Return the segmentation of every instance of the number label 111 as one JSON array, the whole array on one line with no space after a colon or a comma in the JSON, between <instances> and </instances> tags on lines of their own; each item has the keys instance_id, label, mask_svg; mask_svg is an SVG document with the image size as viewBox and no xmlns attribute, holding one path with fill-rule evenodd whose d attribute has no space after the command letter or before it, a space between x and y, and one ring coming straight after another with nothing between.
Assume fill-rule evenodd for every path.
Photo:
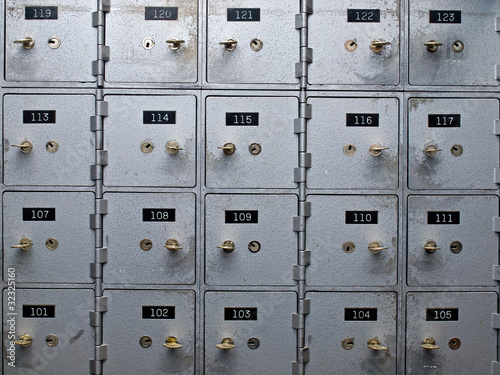
<instances>
[{"instance_id":1,"label":"number label 111","mask_svg":"<svg viewBox=\"0 0 500 375\"><path fill-rule=\"evenodd\" d=\"M460 212L450 211L428 211L427 214L427 224L460 224Z\"/></svg>"}]
</instances>

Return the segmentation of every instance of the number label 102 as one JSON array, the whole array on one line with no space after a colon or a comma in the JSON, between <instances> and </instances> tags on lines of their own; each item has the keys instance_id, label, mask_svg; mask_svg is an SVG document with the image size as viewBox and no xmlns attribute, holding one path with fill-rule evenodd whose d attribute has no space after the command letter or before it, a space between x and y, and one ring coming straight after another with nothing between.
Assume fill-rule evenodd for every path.
<instances>
[{"instance_id":1,"label":"number label 102","mask_svg":"<svg viewBox=\"0 0 500 375\"><path fill-rule=\"evenodd\" d=\"M175 306L142 306L142 319L175 319Z\"/></svg>"}]
</instances>

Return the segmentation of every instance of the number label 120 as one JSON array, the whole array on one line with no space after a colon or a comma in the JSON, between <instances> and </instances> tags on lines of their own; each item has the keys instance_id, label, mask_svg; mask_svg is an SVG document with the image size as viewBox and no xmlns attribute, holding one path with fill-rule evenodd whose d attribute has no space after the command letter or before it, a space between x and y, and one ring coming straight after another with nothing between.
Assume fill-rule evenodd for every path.
<instances>
[{"instance_id":1,"label":"number label 120","mask_svg":"<svg viewBox=\"0 0 500 375\"><path fill-rule=\"evenodd\" d=\"M257 308L253 307L225 307L224 310L224 320L257 320Z\"/></svg>"},{"instance_id":2,"label":"number label 120","mask_svg":"<svg viewBox=\"0 0 500 375\"><path fill-rule=\"evenodd\" d=\"M142 319L175 319L175 306L142 306Z\"/></svg>"}]
</instances>

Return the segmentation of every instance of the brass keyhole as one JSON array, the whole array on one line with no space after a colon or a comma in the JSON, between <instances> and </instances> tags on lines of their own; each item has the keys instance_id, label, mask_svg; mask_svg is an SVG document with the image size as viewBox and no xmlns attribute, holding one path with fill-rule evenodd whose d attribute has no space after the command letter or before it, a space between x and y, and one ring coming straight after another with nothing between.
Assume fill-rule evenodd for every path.
<instances>
[{"instance_id":1,"label":"brass keyhole","mask_svg":"<svg viewBox=\"0 0 500 375\"><path fill-rule=\"evenodd\" d=\"M451 147L450 151L453 156L458 157L462 155L463 153L463 147L461 145L457 144L456 144Z\"/></svg>"},{"instance_id":2,"label":"brass keyhole","mask_svg":"<svg viewBox=\"0 0 500 375\"><path fill-rule=\"evenodd\" d=\"M140 248L145 251L147 251L151 249L153 245L152 241L149 239L142 239L140 242Z\"/></svg>"},{"instance_id":3,"label":"brass keyhole","mask_svg":"<svg viewBox=\"0 0 500 375\"><path fill-rule=\"evenodd\" d=\"M165 147L166 147L168 153L172 155L179 153L177 152L184 149L182 147L181 149L177 141L175 141L171 140L173 141L168 141Z\"/></svg>"},{"instance_id":4,"label":"brass keyhole","mask_svg":"<svg viewBox=\"0 0 500 375\"><path fill-rule=\"evenodd\" d=\"M427 241L423 248L427 253L431 254L435 252L436 250L440 250L440 249L437 245L435 241Z\"/></svg>"},{"instance_id":5,"label":"brass keyhole","mask_svg":"<svg viewBox=\"0 0 500 375\"><path fill-rule=\"evenodd\" d=\"M20 339L15 341L15 344L23 347L27 347L31 346L33 340L31 336L29 334L25 334L21 336Z\"/></svg>"},{"instance_id":6,"label":"brass keyhole","mask_svg":"<svg viewBox=\"0 0 500 375\"><path fill-rule=\"evenodd\" d=\"M222 146L217 148L222 149L225 155L232 155L235 153L236 149L235 145L232 143L227 143Z\"/></svg>"},{"instance_id":7,"label":"brass keyhole","mask_svg":"<svg viewBox=\"0 0 500 375\"><path fill-rule=\"evenodd\" d=\"M440 149L438 149L438 146L433 144L430 144L422 151L425 152L428 157L434 157L436 156L438 152L443 151Z\"/></svg>"},{"instance_id":8,"label":"brass keyhole","mask_svg":"<svg viewBox=\"0 0 500 375\"><path fill-rule=\"evenodd\" d=\"M260 154L260 153L262 149L261 145L257 143L252 143L249 147L249 151L252 155L256 155Z\"/></svg>"},{"instance_id":9,"label":"brass keyhole","mask_svg":"<svg viewBox=\"0 0 500 375\"><path fill-rule=\"evenodd\" d=\"M457 40L452 44L452 48L453 52L459 53L463 51L464 49L464 43L462 41L458 40Z\"/></svg>"},{"instance_id":10,"label":"brass keyhole","mask_svg":"<svg viewBox=\"0 0 500 375\"><path fill-rule=\"evenodd\" d=\"M429 41L424 43L424 46L426 46L428 52L434 53L435 52L438 50L439 46L442 46L442 43L438 42L435 41L435 40L431 40Z\"/></svg>"},{"instance_id":11,"label":"brass keyhole","mask_svg":"<svg viewBox=\"0 0 500 375\"><path fill-rule=\"evenodd\" d=\"M34 47L35 43L34 39L31 37L29 36L23 39L17 40L16 40L12 43L21 44L22 44L24 49L31 49Z\"/></svg>"},{"instance_id":12,"label":"brass keyhole","mask_svg":"<svg viewBox=\"0 0 500 375\"><path fill-rule=\"evenodd\" d=\"M175 251L179 249L183 249L180 245L178 241L175 239L169 239L165 242L167 243L163 246L168 250L171 251Z\"/></svg>"},{"instance_id":13,"label":"brass keyhole","mask_svg":"<svg viewBox=\"0 0 500 375\"><path fill-rule=\"evenodd\" d=\"M260 345L260 340L257 338L253 337L248 339L247 344L250 349L257 349Z\"/></svg>"},{"instance_id":14,"label":"brass keyhole","mask_svg":"<svg viewBox=\"0 0 500 375\"><path fill-rule=\"evenodd\" d=\"M153 144L149 141L145 141L141 143L140 148L143 153L150 153L152 152L154 148Z\"/></svg>"},{"instance_id":15,"label":"brass keyhole","mask_svg":"<svg viewBox=\"0 0 500 375\"><path fill-rule=\"evenodd\" d=\"M341 343L342 348L346 349L344 350L349 350L353 348L354 344L353 338L351 338L347 337L349 338L344 338Z\"/></svg>"},{"instance_id":16,"label":"brass keyhole","mask_svg":"<svg viewBox=\"0 0 500 375\"><path fill-rule=\"evenodd\" d=\"M263 46L263 42L258 38L255 38L251 40L250 45L251 49L255 51L257 51L261 50Z\"/></svg>"},{"instance_id":17,"label":"brass keyhole","mask_svg":"<svg viewBox=\"0 0 500 375\"><path fill-rule=\"evenodd\" d=\"M152 341L151 337L147 336L142 336L139 342L142 347L147 348L151 346L152 345Z\"/></svg>"},{"instance_id":18,"label":"brass keyhole","mask_svg":"<svg viewBox=\"0 0 500 375\"><path fill-rule=\"evenodd\" d=\"M249 242L248 247L248 249L252 252L257 252L261 249L261 245L259 241L254 241L256 240Z\"/></svg>"},{"instance_id":19,"label":"brass keyhole","mask_svg":"<svg viewBox=\"0 0 500 375\"><path fill-rule=\"evenodd\" d=\"M347 144L343 147L343 151L345 155L350 156L354 155L356 151L356 146L350 143L348 144Z\"/></svg>"},{"instance_id":20,"label":"brass keyhole","mask_svg":"<svg viewBox=\"0 0 500 375\"><path fill-rule=\"evenodd\" d=\"M171 50L176 51L180 49L181 45L181 44L185 43L185 41L174 37L169 39L166 42Z\"/></svg>"},{"instance_id":21,"label":"brass keyhole","mask_svg":"<svg viewBox=\"0 0 500 375\"><path fill-rule=\"evenodd\" d=\"M225 45L224 46L227 51L232 51L236 49L237 45L238 42L233 38L229 38L226 40L218 43L221 45Z\"/></svg>"},{"instance_id":22,"label":"brass keyhole","mask_svg":"<svg viewBox=\"0 0 500 375\"><path fill-rule=\"evenodd\" d=\"M163 346L171 349L178 349L182 348L182 346L177 338L173 336L170 336L165 339L165 344L164 342Z\"/></svg>"},{"instance_id":23,"label":"brass keyhole","mask_svg":"<svg viewBox=\"0 0 500 375\"><path fill-rule=\"evenodd\" d=\"M55 335L51 334L49 335L47 335L45 339L46 344L50 347L54 347L57 346L58 342L58 338Z\"/></svg>"},{"instance_id":24,"label":"brass keyhole","mask_svg":"<svg viewBox=\"0 0 500 375\"><path fill-rule=\"evenodd\" d=\"M50 153L54 153L58 151L59 147L58 143L56 141L50 140L52 141L48 141L46 145L46 150Z\"/></svg>"},{"instance_id":25,"label":"brass keyhole","mask_svg":"<svg viewBox=\"0 0 500 375\"><path fill-rule=\"evenodd\" d=\"M153 48L155 44L155 43L154 39L150 37L147 37L143 39L142 44L143 48L144 48L148 50Z\"/></svg>"},{"instance_id":26,"label":"brass keyhole","mask_svg":"<svg viewBox=\"0 0 500 375\"><path fill-rule=\"evenodd\" d=\"M61 41L58 37L54 36L53 35L50 39L49 37L48 43L49 47L53 49L57 49L61 45Z\"/></svg>"},{"instance_id":27,"label":"brass keyhole","mask_svg":"<svg viewBox=\"0 0 500 375\"><path fill-rule=\"evenodd\" d=\"M24 153L28 153L32 151L33 149L33 144L29 141L25 140L27 141L23 141L21 144L17 145L12 145L12 147L19 147L22 152Z\"/></svg>"},{"instance_id":28,"label":"brass keyhole","mask_svg":"<svg viewBox=\"0 0 500 375\"><path fill-rule=\"evenodd\" d=\"M421 345L422 348L429 351L439 349L439 348L438 344L437 346L435 340L431 337L429 337L425 339Z\"/></svg>"},{"instance_id":29,"label":"brass keyhole","mask_svg":"<svg viewBox=\"0 0 500 375\"><path fill-rule=\"evenodd\" d=\"M221 342L221 343L216 345L217 348L226 350L235 348L234 341L232 338L223 338Z\"/></svg>"},{"instance_id":30,"label":"brass keyhole","mask_svg":"<svg viewBox=\"0 0 500 375\"><path fill-rule=\"evenodd\" d=\"M456 254L460 253L462 250L462 243L459 241L453 241L450 245L450 251Z\"/></svg>"},{"instance_id":31,"label":"brass keyhole","mask_svg":"<svg viewBox=\"0 0 500 375\"><path fill-rule=\"evenodd\" d=\"M355 51L357 47L357 43L356 40L352 39L350 39L346 41L344 45L346 50L350 52L351 52Z\"/></svg>"},{"instance_id":32,"label":"brass keyhole","mask_svg":"<svg viewBox=\"0 0 500 375\"><path fill-rule=\"evenodd\" d=\"M19 245L14 245L10 247L13 248L19 248L26 251L31 249L33 244L32 240L28 238L22 238L20 241Z\"/></svg>"},{"instance_id":33,"label":"brass keyhole","mask_svg":"<svg viewBox=\"0 0 500 375\"><path fill-rule=\"evenodd\" d=\"M58 241L54 238L48 238L45 243L48 250L53 250L57 249L58 245Z\"/></svg>"},{"instance_id":34,"label":"brass keyhole","mask_svg":"<svg viewBox=\"0 0 500 375\"><path fill-rule=\"evenodd\" d=\"M222 246L218 246L216 247L220 248L226 252L233 252L231 251L235 250L235 245L233 241L227 240L223 242Z\"/></svg>"},{"instance_id":35,"label":"brass keyhole","mask_svg":"<svg viewBox=\"0 0 500 375\"><path fill-rule=\"evenodd\" d=\"M348 253L352 253L355 249L355 244L351 241L347 241L343 243L342 248L344 252Z\"/></svg>"},{"instance_id":36,"label":"brass keyhole","mask_svg":"<svg viewBox=\"0 0 500 375\"><path fill-rule=\"evenodd\" d=\"M454 337L450 339L448 343L450 349L455 350L459 349L461 345L461 340L458 338Z\"/></svg>"}]
</instances>

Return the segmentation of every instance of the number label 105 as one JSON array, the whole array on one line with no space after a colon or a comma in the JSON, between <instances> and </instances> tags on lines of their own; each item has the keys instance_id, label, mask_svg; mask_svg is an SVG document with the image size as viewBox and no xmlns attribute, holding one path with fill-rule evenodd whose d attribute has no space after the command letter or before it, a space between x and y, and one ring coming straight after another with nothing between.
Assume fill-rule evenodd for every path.
<instances>
[{"instance_id":1,"label":"number label 105","mask_svg":"<svg viewBox=\"0 0 500 375\"><path fill-rule=\"evenodd\" d=\"M426 311L426 321L458 321L458 308L427 308Z\"/></svg>"}]
</instances>

